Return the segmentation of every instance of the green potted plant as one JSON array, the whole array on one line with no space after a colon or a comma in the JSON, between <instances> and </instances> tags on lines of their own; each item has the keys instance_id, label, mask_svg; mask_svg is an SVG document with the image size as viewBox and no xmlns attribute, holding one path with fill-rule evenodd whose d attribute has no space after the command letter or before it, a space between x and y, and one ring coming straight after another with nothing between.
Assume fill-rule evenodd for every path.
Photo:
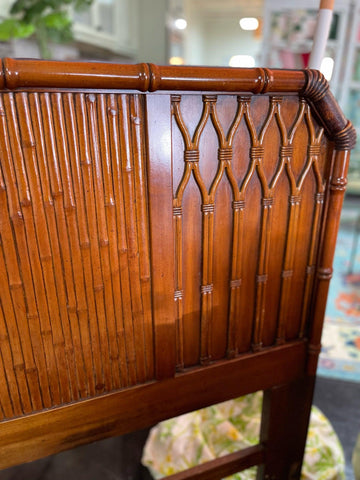
<instances>
[{"instance_id":1,"label":"green potted plant","mask_svg":"<svg viewBox=\"0 0 360 480\"><path fill-rule=\"evenodd\" d=\"M51 42L60 43L68 42L73 38L72 31L72 22L70 14L70 6L77 10L89 7L93 0L17 0L12 4L8 17L0 21L0 41L7 41L14 38L26 38L32 36L34 37L38 45L41 57L45 59L51 58L51 51L49 47Z\"/></svg>"}]
</instances>

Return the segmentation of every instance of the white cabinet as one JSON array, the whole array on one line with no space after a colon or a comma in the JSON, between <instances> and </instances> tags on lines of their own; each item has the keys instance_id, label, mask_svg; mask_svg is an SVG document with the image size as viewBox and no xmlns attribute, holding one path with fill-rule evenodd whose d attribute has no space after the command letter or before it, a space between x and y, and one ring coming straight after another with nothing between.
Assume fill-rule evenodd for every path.
<instances>
[{"instance_id":1,"label":"white cabinet","mask_svg":"<svg viewBox=\"0 0 360 480\"><path fill-rule=\"evenodd\" d=\"M137 24L138 16L138 0L95 0L90 8L82 12L74 12L74 33L77 40L84 43L107 49L113 52L124 55L133 56L137 53L138 33L138 28Z\"/></svg>"},{"instance_id":2,"label":"white cabinet","mask_svg":"<svg viewBox=\"0 0 360 480\"><path fill-rule=\"evenodd\" d=\"M262 65L275 68L305 68L312 48L312 42L318 10L318 3L313 0L276 0L265 0L264 23ZM351 0L335 0L333 19L325 55L334 60L334 66L331 78L332 91L338 98L338 92L342 85L341 80L346 42L347 26L349 21Z\"/></svg>"}]
</instances>

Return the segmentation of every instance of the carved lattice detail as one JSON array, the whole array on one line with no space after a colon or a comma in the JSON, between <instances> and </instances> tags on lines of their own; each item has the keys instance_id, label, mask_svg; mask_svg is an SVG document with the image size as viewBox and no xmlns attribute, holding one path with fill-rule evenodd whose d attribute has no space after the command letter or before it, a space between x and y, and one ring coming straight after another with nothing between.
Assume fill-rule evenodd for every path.
<instances>
[{"instance_id":1,"label":"carved lattice detail","mask_svg":"<svg viewBox=\"0 0 360 480\"><path fill-rule=\"evenodd\" d=\"M297 112L290 128L286 126L282 113L283 97L270 97L268 111L261 127L256 127L251 111L251 98L246 96L238 96L236 113L227 132L223 128L218 115L217 96L204 96L202 112L192 138L182 116L180 96L172 96L172 113L184 143L184 170L174 196L177 271L176 288L182 291L182 241L182 214L183 196L192 174L200 193L202 218L202 285L213 285L212 275L214 256L214 212L216 208L216 196L221 180L226 178L232 194L232 247L227 350L230 358L238 352L237 342L241 308L241 291L244 260L241 247L245 233L244 228L245 201L248 189L255 176L258 180L261 188L261 215L256 282L257 286L253 313L252 344L254 350L261 350L266 309L266 301L269 278L269 265L272 231L272 211L280 179L286 176L290 192L288 203L288 224L284 253L276 337L278 345L286 341L286 323L290 301L290 291L294 269L296 246L292 239L296 239L304 183L311 170L316 182L316 199L304 297L303 321L298 335L304 334L306 311L310 299L309 294L313 279L313 265L315 261L318 238L318 226L323 204L324 185L320 171L319 160L324 129L316 130L306 101L300 100ZM201 174L201 164L206 160L201 158L200 140L208 121L213 125L218 141L218 163L216 172L208 190ZM200 357L202 362L208 362L211 357L211 333L214 291L201 286L201 338ZM247 169L239 183L236 177L233 164L233 143L241 123L250 137L250 146ZM277 125L280 141L277 166L269 181L266 176L264 164L265 152L265 139L272 124ZM305 127L308 135L308 150L301 173L296 177L292 164L294 152L294 140L301 125ZM180 302L177 298L177 322L181 331L182 315ZM180 354L178 362L181 366L185 363ZM183 347L178 344L178 352L183 352Z\"/></svg>"}]
</instances>

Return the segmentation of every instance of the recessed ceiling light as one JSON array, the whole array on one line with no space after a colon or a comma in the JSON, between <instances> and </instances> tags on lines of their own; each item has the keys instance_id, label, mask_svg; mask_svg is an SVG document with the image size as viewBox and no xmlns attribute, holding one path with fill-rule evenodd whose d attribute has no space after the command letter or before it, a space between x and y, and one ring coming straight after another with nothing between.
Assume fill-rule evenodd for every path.
<instances>
[{"instance_id":1,"label":"recessed ceiling light","mask_svg":"<svg viewBox=\"0 0 360 480\"><path fill-rule=\"evenodd\" d=\"M174 56L169 59L170 66L171 65L183 65L184 63L184 58L178 56Z\"/></svg>"},{"instance_id":2,"label":"recessed ceiling light","mask_svg":"<svg viewBox=\"0 0 360 480\"><path fill-rule=\"evenodd\" d=\"M187 25L187 21L183 18L177 18L174 23L175 27L180 30L182 30L186 29Z\"/></svg>"},{"instance_id":3,"label":"recessed ceiling light","mask_svg":"<svg viewBox=\"0 0 360 480\"><path fill-rule=\"evenodd\" d=\"M247 68L251 68L255 66L255 58L249 55L235 55L231 57L229 62L229 66L234 67Z\"/></svg>"},{"instance_id":4,"label":"recessed ceiling light","mask_svg":"<svg viewBox=\"0 0 360 480\"><path fill-rule=\"evenodd\" d=\"M257 18L253 17L244 17L239 20L240 27L244 30L257 30L259 26L259 22Z\"/></svg>"}]
</instances>

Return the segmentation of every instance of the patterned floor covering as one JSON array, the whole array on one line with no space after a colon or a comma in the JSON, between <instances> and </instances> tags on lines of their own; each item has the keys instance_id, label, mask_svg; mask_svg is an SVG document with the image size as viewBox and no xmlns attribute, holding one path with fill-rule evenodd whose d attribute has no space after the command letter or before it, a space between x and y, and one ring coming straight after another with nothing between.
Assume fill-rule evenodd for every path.
<instances>
[{"instance_id":1,"label":"patterned floor covering","mask_svg":"<svg viewBox=\"0 0 360 480\"><path fill-rule=\"evenodd\" d=\"M317 375L339 379L360 382L360 236L353 263L351 253L354 239L357 217L360 213L360 207L355 208L345 204L337 244L334 262L334 274L330 286L325 322L322 340L322 348ZM353 268L349 268L352 262Z\"/></svg>"}]
</instances>

